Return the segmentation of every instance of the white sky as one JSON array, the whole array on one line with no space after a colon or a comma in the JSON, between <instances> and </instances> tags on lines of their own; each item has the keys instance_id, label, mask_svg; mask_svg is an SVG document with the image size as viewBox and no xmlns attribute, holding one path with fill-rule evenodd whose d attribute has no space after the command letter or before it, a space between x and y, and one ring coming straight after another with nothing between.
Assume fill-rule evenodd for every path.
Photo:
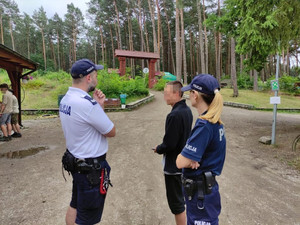
<instances>
[{"instance_id":1,"label":"white sky","mask_svg":"<svg viewBox=\"0 0 300 225\"><path fill-rule=\"evenodd\" d=\"M30 15L32 15L34 10L38 10L42 5L47 14L47 17L50 18L57 12L61 18L63 18L67 11L67 4L73 3L76 7L80 8L85 18L86 16L86 11L88 7L87 6L86 2L90 2L87 0L13 0L18 4L20 12L22 15L24 11L25 12Z\"/></svg>"}]
</instances>

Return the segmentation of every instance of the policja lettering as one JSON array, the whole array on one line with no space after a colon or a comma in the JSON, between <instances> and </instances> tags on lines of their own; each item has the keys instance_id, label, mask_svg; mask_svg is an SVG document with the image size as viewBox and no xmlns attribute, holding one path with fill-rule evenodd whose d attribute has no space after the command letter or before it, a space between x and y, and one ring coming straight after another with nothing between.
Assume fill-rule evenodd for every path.
<instances>
[{"instance_id":1,"label":"policja lettering","mask_svg":"<svg viewBox=\"0 0 300 225\"><path fill-rule=\"evenodd\" d=\"M70 116L71 114L71 106L66 105L62 104L60 104L60 106L59 111L65 114Z\"/></svg>"},{"instance_id":2,"label":"policja lettering","mask_svg":"<svg viewBox=\"0 0 300 225\"><path fill-rule=\"evenodd\" d=\"M196 152L197 150L197 148L190 145L186 144L185 148L191 151Z\"/></svg>"},{"instance_id":3,"label":"policja lettering","mask_svg":"<svg viewBox=\"0 0 300 225\"><path fill-rule=\"evenodd\" d=\"M224 134L224 128L220 128L219 131L219 137L220 143L222 141Z\"/></svg>"}]
</instances>

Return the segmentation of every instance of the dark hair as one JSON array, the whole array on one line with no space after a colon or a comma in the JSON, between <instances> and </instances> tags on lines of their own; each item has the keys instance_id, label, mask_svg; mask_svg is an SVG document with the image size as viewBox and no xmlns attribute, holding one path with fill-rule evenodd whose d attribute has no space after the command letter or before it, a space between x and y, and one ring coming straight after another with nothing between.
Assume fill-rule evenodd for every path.
<instances>
[{"instance_id":1,"label":"dark hair","mask_svg":"<svg viewBox=\"0 0 300 225\"><path fill-rule=\"evenodd\" d=\"M172 85L173 87L173 92L179 92L180 97L184 96L183 95L183 91L182 93L181 89L183 86L181 82L179 81L170 81L172 82L168 82L167 85Z\"/></svg>"},{"instance_id":2,"label":"dark hair","mask_svg":"<svg viewBox=\"0 0 300 225\"><path fill-rule=\"evenodd\" d=\"M4 83L0 85L0 88L4 88L9 89L8 85L5 83Z\"/></svg>"}]
</instances>

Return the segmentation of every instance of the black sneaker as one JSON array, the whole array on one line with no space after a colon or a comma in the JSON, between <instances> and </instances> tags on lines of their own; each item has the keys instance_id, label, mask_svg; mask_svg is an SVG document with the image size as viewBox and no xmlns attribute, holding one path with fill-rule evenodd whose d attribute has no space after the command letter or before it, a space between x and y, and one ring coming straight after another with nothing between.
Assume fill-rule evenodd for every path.
<instances>
[{"instance_id":1,"label":"black sneaker","mask_svg":"<svg viewBox=\"0 0 300 225\"><path fill-rule=\"evenodd\" d=\"M14 138L18 138L22 137L21 133L18 133L16 132L12 134L11 137Z\"/></svg>"},{"instance_id":2,"label":"black sneaker","mask_svg":"<svg viewBox=\"0 0 300 225\"><path fill-rule=\"evenodd\" d=\"M9 141L9 137L5 136L1 137L0 136L0 141L3 142L8 142Z\"/></svg>"},{"instance_id":3,"label":"black sneaker","mask_svg":"<svg viewBox=\"0 0 300 225\"><path fill-rule=\"evenodd\" d=\"M10 142L11 139L12 141L12 136L10 134L8 137Z\"/></svg>"}]
</instances>

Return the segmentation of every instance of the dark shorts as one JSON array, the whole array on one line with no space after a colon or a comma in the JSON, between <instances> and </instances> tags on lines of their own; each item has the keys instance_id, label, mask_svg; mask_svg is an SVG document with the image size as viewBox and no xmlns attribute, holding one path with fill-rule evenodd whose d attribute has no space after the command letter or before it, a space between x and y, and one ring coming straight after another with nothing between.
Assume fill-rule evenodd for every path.
<instances>
[{"instance_id":1,"label":"dark shorts","mask_svg":"<svg viewBox=\"0 0 300 225\"><path fill-rule=\"evenodd\" d=\"M212 191L212 193L204 196L204 200L199 200L197 194L193 196L192 200L188 200L186 201L187 213L187 225L218 225L218 217L221 211L221 203L218 184L217 183L213 186ZM188 199L188 198L185 194L185 198Z\"/></svg>"},{"instance_id":2,"label":"dark shorts","mask_svg":"<svg viewBox=\"0 0 300 225\"><path fill-rule=\"evenodd\" d=\"M5 114L7 113L3 114L2 115L0 118L0 125L10 124L11 122L11 114L9 113Z\"/></svg>"},{"instance_id":3,"label":"dark shorts","mask_svg":"<svg viewBox=\"0 0 300 225\"><path fill-rule=\"evenodd\" d=\"M18 115L20 114L16 113L12 113L14 114L11 114L11 124L14 125L18 124Z\"/></svg>"},{"instance_id":4,"label":"dark shorts","mask_svg":"<svg viewBox=\"0 0 300 225\"><path fill-rule=\"evenodd\" d=\"M183 192L182 188L181 175L166 175L165 173L165 178L166 192L168 203L170 209L172 213L176 215L181 213L185 211L185 204Z\"/></svg>"},{"instance_id":5,"label":"dark shorts","mask_svg":"<svg viewBox=\"0 0 300 225\"><path fill-rule=\"evenodd\" d=\"M70 203L70 207L77 209L76 224L83 225L90 225L95 224L100 222L102 216L106 194L100 194L100 184L95 186L96 185L91 185L88 179L86 174L82 174L75 172L73 174L72 172L73 180L72 199ZM106 169L107 167L109 173L110 167L106 161L104 161Z\"/></svg>"}]
</instances>

